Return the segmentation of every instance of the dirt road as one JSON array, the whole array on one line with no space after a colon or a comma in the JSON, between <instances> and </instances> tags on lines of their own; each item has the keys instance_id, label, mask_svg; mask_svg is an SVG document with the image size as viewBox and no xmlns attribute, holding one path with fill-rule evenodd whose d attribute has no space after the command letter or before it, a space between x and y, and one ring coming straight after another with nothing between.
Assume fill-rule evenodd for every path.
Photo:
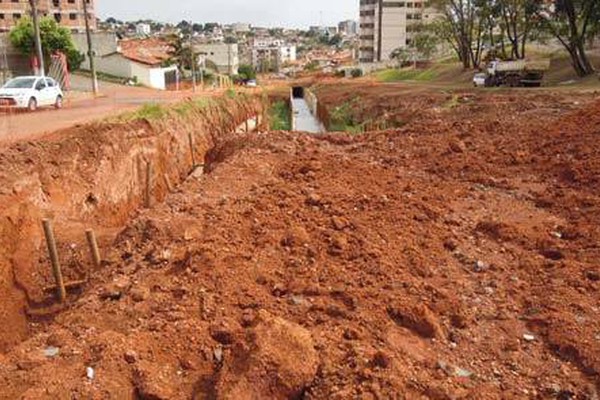
<instances>
[{"instance_id":1,"label":"dirt road","mask_svg":"<svg viewBox=\"0 0 600 400\"><path fill-rule=\"evenodd\" d=\"M131 87L101 82L101 96L95 98L89 93L78 92L69 96L65 102L65 108L61 110L47 109L33 113L10 111L0 111L0 146L23 140L29 140L41 137L47 133L114 115L140 106L147 103L161 103L170 102L182 99L191 95L192 91L168 92L139 87ZM78 83L77 87L85 87L85 82L80 82L85 78L75 77L74 80Z\"/></svg>"}]
</instances>

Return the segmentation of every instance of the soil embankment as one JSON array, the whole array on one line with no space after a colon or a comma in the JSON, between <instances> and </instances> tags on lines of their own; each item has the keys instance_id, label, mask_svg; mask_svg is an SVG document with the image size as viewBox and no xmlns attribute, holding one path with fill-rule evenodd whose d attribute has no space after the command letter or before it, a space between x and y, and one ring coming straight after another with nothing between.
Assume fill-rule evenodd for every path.
<instances>
[{"instance_id":1,"label":"soil embankment","mask_svg":"<svg viewBox=\"0 0 600 400\"><path fill-rule=\"evenodd\" d=\"M173 185L181 182L191 171L190 134L193 138L196 163L202 163L205 154L214 145L216 138L231 132L249 118L262 113L263 106L260 100L239 97L195 103L190 101L174 107L168 112L156 107L161 118L142 114L118 121L80 126L52 135L56 139L16 144L4 150L0 156L0 249L0 291L2 295L0 317L0 352L6 350L28 336L28 318L43 319L53 315L52 296L44 288L54 285L45 249L45 242L40 226L42 218L52 218L55 228L66 281L84 280L91 273L88 253L85 244L85 228L94 228L99 236L103 249L107 248L117 232L142 204L146 177L146 163L151 162L153 173L152 191L155 201L162 201L167 193L166 176Z\"/></svg>"},{"instance_id":2,"label":"soil embankment","mask_svg":"<svg viewBox=\"0 0 600 400\"><path fill-rule=\"evenodd\" d=\"M112 398L123 399L389 399L597 399L600 388L600 294L599 248L600 234L599 155L600 103L590 95L564 95L540 91L472 92L409 96L381 92L382 88L357 88L365 95L356 117L408 116L407 110L381 109L379 95L386 95L385 104L422 105L402 128L360 134L244 133L222 136L207 154L206 174L184 182L160 204L131 218L106 251L106 266L90 275L88 288L51 322L38 325L30 337L0 357L0 399Z\"/></svg>"}]
</instances>

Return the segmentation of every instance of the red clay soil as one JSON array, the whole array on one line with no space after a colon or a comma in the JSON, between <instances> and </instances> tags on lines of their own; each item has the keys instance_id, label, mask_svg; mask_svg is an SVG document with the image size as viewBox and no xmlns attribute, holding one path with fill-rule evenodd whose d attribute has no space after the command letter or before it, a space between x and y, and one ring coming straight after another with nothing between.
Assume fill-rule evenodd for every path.
<instances>
[{"instance_id":1,"label":"red clay soil","mask_svg":"<svg viewBox=\"0 0 600 400\"><path fill-rule=\"evenodd\" d=\"M123 122L97 123L54 133L51 139L37 142L23 142L5 149L0 155L0 279L0 290L2 294L0 317L0 352L4 352L27 337L29 333L28 318L34 321L52 316L54 309L48 301L51 295L44 289L53 285L53 277L49 267L45 241L40 227L42 218L52 218L56 235L60 238L59 247L65 278L69 282L87 279L90 266L85 239L85 229L94 228L102 246L108 246L123 226L143 203L147 161L152 163L154 199L161 201L167 192L165 175L176 185L188 175L191 165L189 135L193 138L197 161L201 162L207 149L211 148L215 137L233 130L250 116L257 114L262 106L259 100L246 100L240 97L236 100L228 99L213 102L202 108L186 104L162 120L135 120Z\"/></svg>"},{"instance_id":2,"label":"red clay soil","mask_svg":"<svg viewBox=\"0 0 600 400\"><path fill-rule=\"evenodd\" d=\"M189 178L161 204L134 217L110 247L103 247L107 265L93 273L83 295L69 297L70 306L50 323L31 324L31 337L0 358L0 399L51 399L74 398L115 399L597 399L600 388L600 282L599 173L600 102L589 104L590 96L573 101L539 93L529 96L479 95L478 102L467 96L451 107L431 108L401 129L359 135L333 134L321 136L280 132L231 135L208 153L205 175Z\"/></svg>"}]
</instances>

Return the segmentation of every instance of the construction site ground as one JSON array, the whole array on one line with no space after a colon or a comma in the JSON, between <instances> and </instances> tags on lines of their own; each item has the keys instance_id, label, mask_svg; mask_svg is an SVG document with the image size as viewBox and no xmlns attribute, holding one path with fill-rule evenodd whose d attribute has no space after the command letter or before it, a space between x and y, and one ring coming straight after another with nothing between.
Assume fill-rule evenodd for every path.
<instances>
[{"instance_id":1,"label":"construction site ground","mask_svg":"<svg viewBox=\"0 0 600 400\"><path fill-rule=\"evenodd\" d=\"M281 132L232 133L232 129L219 129L204 150L203 172L184 177L172 193L165 191L149 210L132 206L124 212L105 207L97 214L75 211L63 218L58 237L66 277L72 279L84 271L87 281L59 311L28 319L20 340L6 345L0 357L0 399L575 399L598 400L600 388L600 105L597 93L547 90L443 90L403 85L343 81L316 86L324 123L344 105L346 118L368 130L360 134ZM92 187L52 187L53 179L66 173L65 182L80 182L72 174L93 174L94 149L122 136L146 139L154 131L141 123L85 126L55 135L55 140L76 140L82 172L75 163L62 173L64 153L45 143L17 144L2 151L0 183L15 202L26 201L14 185L15 175L47 170L39 196L46 201L68 202L69 193L86 195L84 207L101 200ZM36 220L27 229L39 240L21 289L32 292L53 282ZM93 268L84 247L75 237L75 227L94 222L103 227L102 268ZM211 112L202 125L218 127L228 117L242 122L244 115ZM119 176L103 178L119 185ZM27 235L15 235L14 240L28 240Z\"/></svg>"}]
</instances>

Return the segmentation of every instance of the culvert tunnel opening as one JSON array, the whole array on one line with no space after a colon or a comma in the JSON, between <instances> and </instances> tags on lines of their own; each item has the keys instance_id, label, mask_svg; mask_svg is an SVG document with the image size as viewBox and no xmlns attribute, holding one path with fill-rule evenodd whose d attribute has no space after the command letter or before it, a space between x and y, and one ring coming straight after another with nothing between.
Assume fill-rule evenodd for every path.
<instances>
[{"instance_id":1,"label":"culvert tunnel opening","mask_svg":"<svg viewBox=\"0 0 600 400\"><path fill-rule=\"evenodd\" d=\"M293 98L302 99L304 98L305 92L303 87L299 87L297 86L292 88L292 96Z\"/></svg>"}]
</instances>

